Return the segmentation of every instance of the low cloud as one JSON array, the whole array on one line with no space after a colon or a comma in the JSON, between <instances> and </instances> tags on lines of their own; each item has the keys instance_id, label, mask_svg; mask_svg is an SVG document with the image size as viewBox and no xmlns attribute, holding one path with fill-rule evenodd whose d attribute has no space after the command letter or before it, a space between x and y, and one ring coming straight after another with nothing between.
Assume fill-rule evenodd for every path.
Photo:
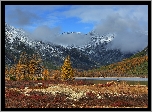
<instances>
[{"instance_id":1,"label":"low cloud","mask_svg":"<svg viewBox=\"0 0 152 112\"><path fill-rule=\"evenodd\" d=\"M5 9L5 18L7 23L13 26L17 27L21 27L22 29L26 29L30 31L30 36L35 39L38 40L53 42L57 44L66 45L74 45L81 46L90 41L90 37L88 35L74 34L63 35L57 36L57 35L62 33L62 31L60 27L55 27L57 23L64 22L65 18L65 17L73 19L71 18L75 17L80 19L76 22L85 23L90 23L96 26L94 28L99 34L103 35L109 33L114 33L115 37L111 44L112 45L108 48L115 49L119 49L124 52L132 52L144 49L144 47L146 47L148 43L148 36L144 34L143 33L143 32L148 31L148 6L144 5L89 5L83 6L85 5L50 5L46 6L40 5L39 6L35 5L7 5ZM70 26L73 27L75 26Z\"/></svg>"},{"instance_id":2,"label":"low cloud","mask_svg":"<svg viewBox=\"0 0 152 112\"><path fill-rule=\"evenodd\" d=\"M72 45L79 46L83 45L90 41L90 37L86 35L82 34L70 33L72 34L61 34L61 28L59 27L50 28L50 27L43 25L44 26L40 26L36 28L33 32L29 34L30 37L35 40L41 40L45 42L53 42L53 43L61 45L66 46Z\"/></svg>"},{"instance_id":3,"label":"low cloud","mask_svg":"<svg viewBox=\"0 0 152 112\"><path fill-rule=\"evenodd\" d=\"M102 35L106 34L111 33L115 34L115 37L111 43L108 47L111 49L119 49L123 52L134 52L139 51L145 48L148 44L148 35L145 34L146 28L144 31L143 29L138 22L133 19L129 18L124 18L117 13L109 16L103 21L95 26L94 29L98 34ZM45 26L39 26L31 33L31 37L37 40L41 40L47 42L52 42L56 44L59 44L64 46L73 45L77 46L81 46L89 42L90 42L90 36L88 35L72 33L70 34L62 34L61 35L62 31L60 27L49 28L51 27Z\"/></svg>"},{"instance_id":4,"label":"low cloud","mask_svg":"<svg viewBox=\"0 0 152 112\"><path fill-rule=\"evenodd\" d=\"M51 42L56 40L56 37L61 31L60 27L57 27L51 28L45 25L41 26L39 26L36 28L35 29L32 33L29 34L32 39L46 41L44 42L50 41Z\"/></svg>"},{"instance_id":5,"label":"low cloud","mask_svg":"<svg viewBox=\"0 0 152 112\"><path fill-rule=\"evenodd\" d=\"M64 34L59 36L59 38L58 36L55 42L59 44L67 46L70 45L81 46L88 43L90 41L90 37L86 35L82 34L81 36L81 34L71 33L72 34L68 34L64 35Z\"/></svg>"},{"instance_id":6,"label":"low cloud","mask_svg":"<svg viewBox=\"0 0 152 112\"><path fill-rule=\"evenodd\" d=\"M109 48L114 49L119 49L123 52L135 52L144 49L148 44L148 35L144 34L147 29L143 30L142 29L139 24L135 20L128 18L124 18L118 14L112 14L114 15L107 16L107 19L101 23L97 25L96 24L95 31L102 35L106 34L111 33L115 34L115 38L113 40L111 44L111 46L109 46Z\"/></svg>"}]
</instances>

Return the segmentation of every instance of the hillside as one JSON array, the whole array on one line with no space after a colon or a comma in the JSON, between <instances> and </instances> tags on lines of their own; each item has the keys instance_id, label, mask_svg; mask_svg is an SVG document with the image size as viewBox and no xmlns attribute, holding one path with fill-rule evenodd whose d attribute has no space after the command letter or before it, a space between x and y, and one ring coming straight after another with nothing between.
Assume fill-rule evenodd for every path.
<instances>
[{"instance_id":1,"label":"hillside","mask_svg":"<svg viewBox=\"0 0 152 112\"><path fill-rule=\"evenodd\" d=\"M145 48L143 48L145 49L141 51L130 57L130 58L141 57L147 55L148 55L148 46Z\"/></svg>"},{"instance_id":2,"label":"hillside","mask_svg":"<svg viewBox=\"0 0 152 112\"><path fill-rule=\"evenodd\" d=\"M148 54L147 56L148 52L148 46L143 50L141 51L129 58L123 59L122 61L115 63L105 66L101 66L100 68L87 71L81 72L76 71L78 72L76 72L78 76L93 77L102 77L100 76L107 77L118 77L116 76L121 77L119 76L124 77L148 77Z\"/></svg>"},{"instance_id":3,"label":"hillside","mask_svg":"<svg viewBox=\"0 0 152 112\"><path fill-rule=\"evenodd\" d=\"M67 55L70 55L73 68L87 70L114 63L121 61L123 59L128 58L134 54L135 53L128 53L122 52L118 49L108 49L107 45L108 46L110 46L110 43L115 39L114 35L109 35L111 34L100 36L102 35L100 35L94 31L89 32L88 34L84 34L79 32L66 32L61 34L57 36L65 36L74 35L78 37L80 36L83 37L87 36L90 40L89 42L81 46L75 46L71 45L67 46L59 45L52 42L44 42L40 40L32 40L30 36L26 34L26 32L21 29L18 29L5 23L5 65L7 65L11 66L16 63L19 59L19 57L22 52L26 52L29 56L36 53L40 53L39 54L43 60L44 63L43 63L46 68L51 69L56 69L60 68L63 63L64 59ZM77 40L80 41L82 40Z\"/></svg>"}]
</instances>

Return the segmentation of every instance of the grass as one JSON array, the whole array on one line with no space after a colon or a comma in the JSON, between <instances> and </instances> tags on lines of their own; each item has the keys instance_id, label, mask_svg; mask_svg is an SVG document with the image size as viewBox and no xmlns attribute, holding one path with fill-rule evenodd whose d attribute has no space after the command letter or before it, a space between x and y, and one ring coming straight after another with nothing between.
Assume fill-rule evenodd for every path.
<instances>
[{"instance_id":1,"label":"grass","mask_svg":"<svg viewBox=\"0 0 152 112\"><path fill-rule=\"evenodd\" d=\"M125 82L115 83L117 82L108 82L105 84L95 84L82 81L81 80L77 81L56 81L51 80L47 81L6 81L5 94L5 104L6 108L109 108L133 108L137 107L146 108L148 107L148 87L146 86L142 86L138 85L134 86L130 85Z\"/></svg>"}]
</instances>

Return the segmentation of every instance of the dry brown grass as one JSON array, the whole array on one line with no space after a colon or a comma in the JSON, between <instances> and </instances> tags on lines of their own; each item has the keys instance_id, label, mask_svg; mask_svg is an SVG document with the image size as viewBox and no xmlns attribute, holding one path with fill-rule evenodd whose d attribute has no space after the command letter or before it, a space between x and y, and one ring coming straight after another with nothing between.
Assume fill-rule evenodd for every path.
<instances>
[{"instance_id":1,"label":"dry brown grass","mask_svg":"<svg viewBox=\"0 0 152 112\"><path fill-rule=\"evenodd\" d=\"M54 83L48 84L48 86L47 87L43 86L36 86L36 89L35 87L25 86L23 88L15 87L11 87L10 88L8 84L6 88L5 86L6 92L6 100L10 100L5 104L9 105L11 103L9 102L14 102L14 98L16 98L16 107L18 104L18 99L15 95L19 95L20 99L24 98L24 101L28 103L29 99L34 101L35 102L39 103L39 106L43 106L42 107L46 105L46 107L50 108L53 106L51 105L53 102L54 106L52 107L58 107L60 102L64 101L61 105L60 103L60 108L64 107L77 108L128 108L137 108L135 107L146 108L148 105L148 87L146 86L137 85L133 86L128 85L126 82L119 82L115 83L111 82L106 83L108 84L113 83L109 87L105 85L101 86L102 84L83 85L79 85L63 83L57 83L59 84ZM43 85L39 82L35 82L35 84ZM49 99L48 101L46 99L51 98L52 102L51 104ZM41 101L38 101L40 100L44 101L44 104L41 104ZM31 105L35 105L32 102ZM14 104L10 105L13 106ZM24 106L27 107L27 106L28 105Z\"/></svg>"},{"instance_id":2,"label":"dry brown grass","mask_svg":"<svg viewBox=\"0 0 152 112\"><path fill-rule=\"evenodd\" d=\"M27 88L23 89L13 88L16 90L21 91L25 91L23 92L27 93L31 91L40 91L46 93L50 93L50 91L53 95L54 94L58 92L60 93L62 92L67 94L71 93L69 94L81 94L82 92L82 95L87 92L91 91L97 94L100 93L104 93L115 94L119 95L120 94L132 94L137 95L148 94L148 87L146 86L142 86L138 85L132 86L129 85L125 82L121 82L119 83L115 83L109 87L101 87L97 84L91 85L78 85L72 86L74 85L57 84L49 84L49 87L48 88L32 89Z\"/></svg>"}]
</instances>

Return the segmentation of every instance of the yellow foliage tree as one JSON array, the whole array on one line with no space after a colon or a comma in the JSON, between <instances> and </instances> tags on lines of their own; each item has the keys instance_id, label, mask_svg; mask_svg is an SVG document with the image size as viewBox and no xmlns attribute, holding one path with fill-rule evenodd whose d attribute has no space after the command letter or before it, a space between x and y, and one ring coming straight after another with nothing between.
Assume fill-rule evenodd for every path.
<instances>
[{"instance_id":1,"label":"yellow foliage tree","mask_svg":"<svg viewBox=\"0 0 152 112\"><path fill-rule=\"evenodd\" d=\"M53 70L52 72L54 81L55 80L59 80L60 76L60 73L62 73L58 70Z\"/></svg>"},{"instance_id":2,"label":"yellow foliage tree","mask_svg":"<svg viewBox=\"0 0 152 112\"><path fill-rule=\"evenodd\" d=\"M44 69L42 73L44 77L44 80L46 80L50 79L49 73L48 69Z\"/></svg>"},{"instance_id":3,"label":"yellow foliage tree","mask_svg":"<svg viewBox=\"0 0 152 112\"><path fill-rule=\"evenodd\" d=\"M27 71L28 67L27 69L27 65L22 64L18 63L16 66L16 68L15 72L16 78L17 80L21 80L25 78L27 75L28 74Z\"/></svg>"},{"instance_id":4,"label":"yellow foliage tree","mask_svg":"<svg viewBox=\"0 0 152 112\"><path fill-rule=\"evenodd\" d=\"M5 80L10 80L9 73L9 67L7 65L5 68Z\"/></svg>"},{"instance_id":5,"label":"yellow foliage tree","mask_svg":"<svg viewBox=\"0 0 152 112\"><path fill-rule=\"evenodd\" d=\"M74 78L74 74L73 69L71 65L70 58L69 54L65 59L64 62L63 66L61 68L61 79L64 80L70 80Z\"/></svg>"},{"instance_id":6,"label":"yellow foliage tree","mask_svg":"<svg viewBox=\"0 0 152 112\"><path fill-rule=\"evenodd\" d=\"M29 75L30 79L35 80L37 80L37 78L42 78L43 80L42 74L43 76L42 70L43 72L43 67L41 63L42 63L42 60L39 54L33 54L33 55L30 61L29 62L28 68L29 66L28 70L29 68Z\"/></svg>"},{"instance_id":7,"label":"yellow foliage tree","mask_svg":"<svg viewBox=\"0 0 152 112\"><path fill-rule=\"evenodd\" d=\"M9 71L9 77L15 76L16 74L16 67L14 66L12 66Z\"/></svg>"},{"instance_id":8,"label":"yellow foliage tree","mask_svg":"<svg viewBox=\"0 0 152 112\"><path fill-rule=\"evenodd\" d=\"M28 74L28 62L27 55L24 51L23 53L21 53L19 61L15 66L15 72L14 72L17 80L22 80L26 78Z\"/></svg>"},{"instance_id":9,"label":"yellow foliage tree","mask_svg":"<svg viewBox=\"0 0 152 112\"><path fill-rule=\"evenodd\" d=\"M16 80L37 80L38 77L39 79L42 78L43 73L42 75L43 68L42 65L42 60L39 55L40 54L33 54L33 56L32 57L28 57L26 53L24 51L22 54L21 52L20 58L17 64L14 64L10 69L8 73L8 67L5 67L5 72L7 73L4 73L10 76L8 77L12 77ZM49 73L45 73L45 78L46 76Z\"/></svg>"}]
</instances>

